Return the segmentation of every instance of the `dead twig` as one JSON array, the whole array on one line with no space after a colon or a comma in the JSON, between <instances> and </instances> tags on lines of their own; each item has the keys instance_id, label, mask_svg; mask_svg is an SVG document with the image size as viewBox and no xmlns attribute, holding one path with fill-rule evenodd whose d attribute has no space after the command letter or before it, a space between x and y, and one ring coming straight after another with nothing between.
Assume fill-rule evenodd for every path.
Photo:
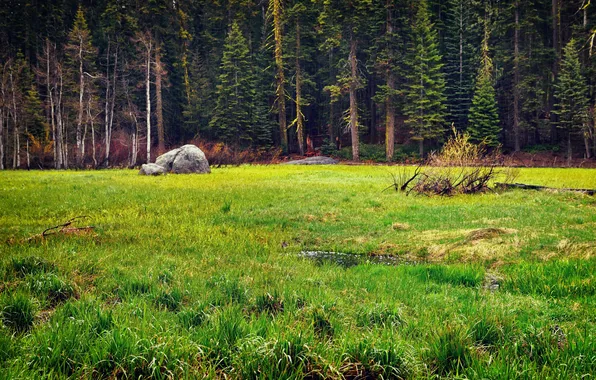
<instances>
[{"instance_id":1,"label":"dead twig","mask_svg":"<svg viewBox=\"0 0 596 380\"><path fill-rule=\"evenodd\" d=\"M67 235L90 235L93 231L95 227L93 226L76 227L72 226L75 221L88 218L88 216L77 216L59 225L47 228L42 233L33 235L25 239L20 240L19 243L26 243L39 240L43 241L49 236L58 234ZM9 239L8 244L14 244L16 240L12 239Z\"/></svg>"}]
</instances>

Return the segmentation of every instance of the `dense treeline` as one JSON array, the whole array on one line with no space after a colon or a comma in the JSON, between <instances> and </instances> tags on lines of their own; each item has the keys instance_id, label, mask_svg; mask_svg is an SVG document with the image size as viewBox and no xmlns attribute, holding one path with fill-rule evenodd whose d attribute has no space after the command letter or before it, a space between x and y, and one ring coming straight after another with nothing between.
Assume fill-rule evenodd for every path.
<instances>
[{"instance_id":1,"label":"dense treeline","mask_svg":"<svg viewBox=\"0 0 596 380\"><path fill-rule=\"evenodd\" d=\"M0 10L0 168L134 165L150 160L170 146L196 139L258 150L274 148L303 154L314 146L327 151L351 145L353 158L357 161L361 144L385 144L387 160L396 158L395 146L413 145L420 156L439 146L452 128L468 131L473 140L514 152L531 147L565 150L567 157L593 157L596 153L594 82L596 77L590 43L596 17L596 8L584 0L347 0L121 0L77 1L5 0Z\"/></svg>"}]
</instances>

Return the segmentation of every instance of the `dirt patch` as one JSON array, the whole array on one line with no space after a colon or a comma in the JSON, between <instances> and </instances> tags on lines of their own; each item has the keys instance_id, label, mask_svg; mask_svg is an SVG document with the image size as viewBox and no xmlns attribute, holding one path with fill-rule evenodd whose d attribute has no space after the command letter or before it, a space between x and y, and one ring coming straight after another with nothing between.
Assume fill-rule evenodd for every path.
<instances>
[{"instance_id":1,"label":"dirt patch","mask_svg":"<svg viewBox=\"0 0 596 380\"><path fill-rule=\"evenodd\" d=\"M410 225L406 223L400 223L396 222L392 224L392 229L394 230L401 231L408 230L410 229Z\"/></svg>"},{"instance_id":2,"label":"dirt patch","mask_svg":"<svg viewBox=\"0 0 596 380\"><path fill-rule=\"evenodd\" d=\"M478 229L470 232L466 237L466 241L471 242L475 242L475 241L492 239L500 236L510 234L517 231L513 230L500 228L489 227L489 228Z\"/></svg>"}]
</instances>

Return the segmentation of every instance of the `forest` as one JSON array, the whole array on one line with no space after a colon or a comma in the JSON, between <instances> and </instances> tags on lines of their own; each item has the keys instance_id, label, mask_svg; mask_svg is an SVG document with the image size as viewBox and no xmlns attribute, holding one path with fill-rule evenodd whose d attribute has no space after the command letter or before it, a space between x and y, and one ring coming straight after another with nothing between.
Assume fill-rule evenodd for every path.
<instances>
[{"instance_id":1,"label":"forest","mask_svg":"<svg viewBox=\"0 0 596 380\"><path fill-rule=\"evenodd\" d=\"M0 169L133 166L151 161L168 148L192 141L253 151L303 155L316 149L327 154L349 147L351 160L359 161L362 146L379 146L386 162L419 156L439 148L452 130L466 131L474 141L510 153L525 151L559 151L566 157L592 158L596 155L595 68L592 46L596 7L587 0L228 0L55 0L5 0L0 8Z\"/></svg>"}]
</instances>

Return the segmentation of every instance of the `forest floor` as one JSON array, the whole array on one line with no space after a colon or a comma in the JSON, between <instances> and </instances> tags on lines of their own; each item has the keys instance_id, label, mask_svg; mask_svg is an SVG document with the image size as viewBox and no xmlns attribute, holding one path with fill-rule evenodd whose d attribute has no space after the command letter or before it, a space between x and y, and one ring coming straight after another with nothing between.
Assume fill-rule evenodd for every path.
<instances>
[{"instance_id":1,"label":"forest floor","mask_svg":"<svg viewBox=\"0 0 596 380\"><path fill-rule=\"evenodd\" d=\"M407 195L384 189L391 185L394 167L358 166L297 167L280 165L214 168L211 175L140 176L133 170L82 171L0 172L0 378L198 378L410 378L449 377L490 378L584 378L596 374L596 197L570 192L516 190L445 198ZM596 188L595 169L522 169L517 182L566 188ZM347 267L328 257L313 261L305 251L362 255L361 264ZM379 255L389 256L395 265L376 264ZM68 226L46 231L82 215Z\"/></svg>"}]
</instances>

